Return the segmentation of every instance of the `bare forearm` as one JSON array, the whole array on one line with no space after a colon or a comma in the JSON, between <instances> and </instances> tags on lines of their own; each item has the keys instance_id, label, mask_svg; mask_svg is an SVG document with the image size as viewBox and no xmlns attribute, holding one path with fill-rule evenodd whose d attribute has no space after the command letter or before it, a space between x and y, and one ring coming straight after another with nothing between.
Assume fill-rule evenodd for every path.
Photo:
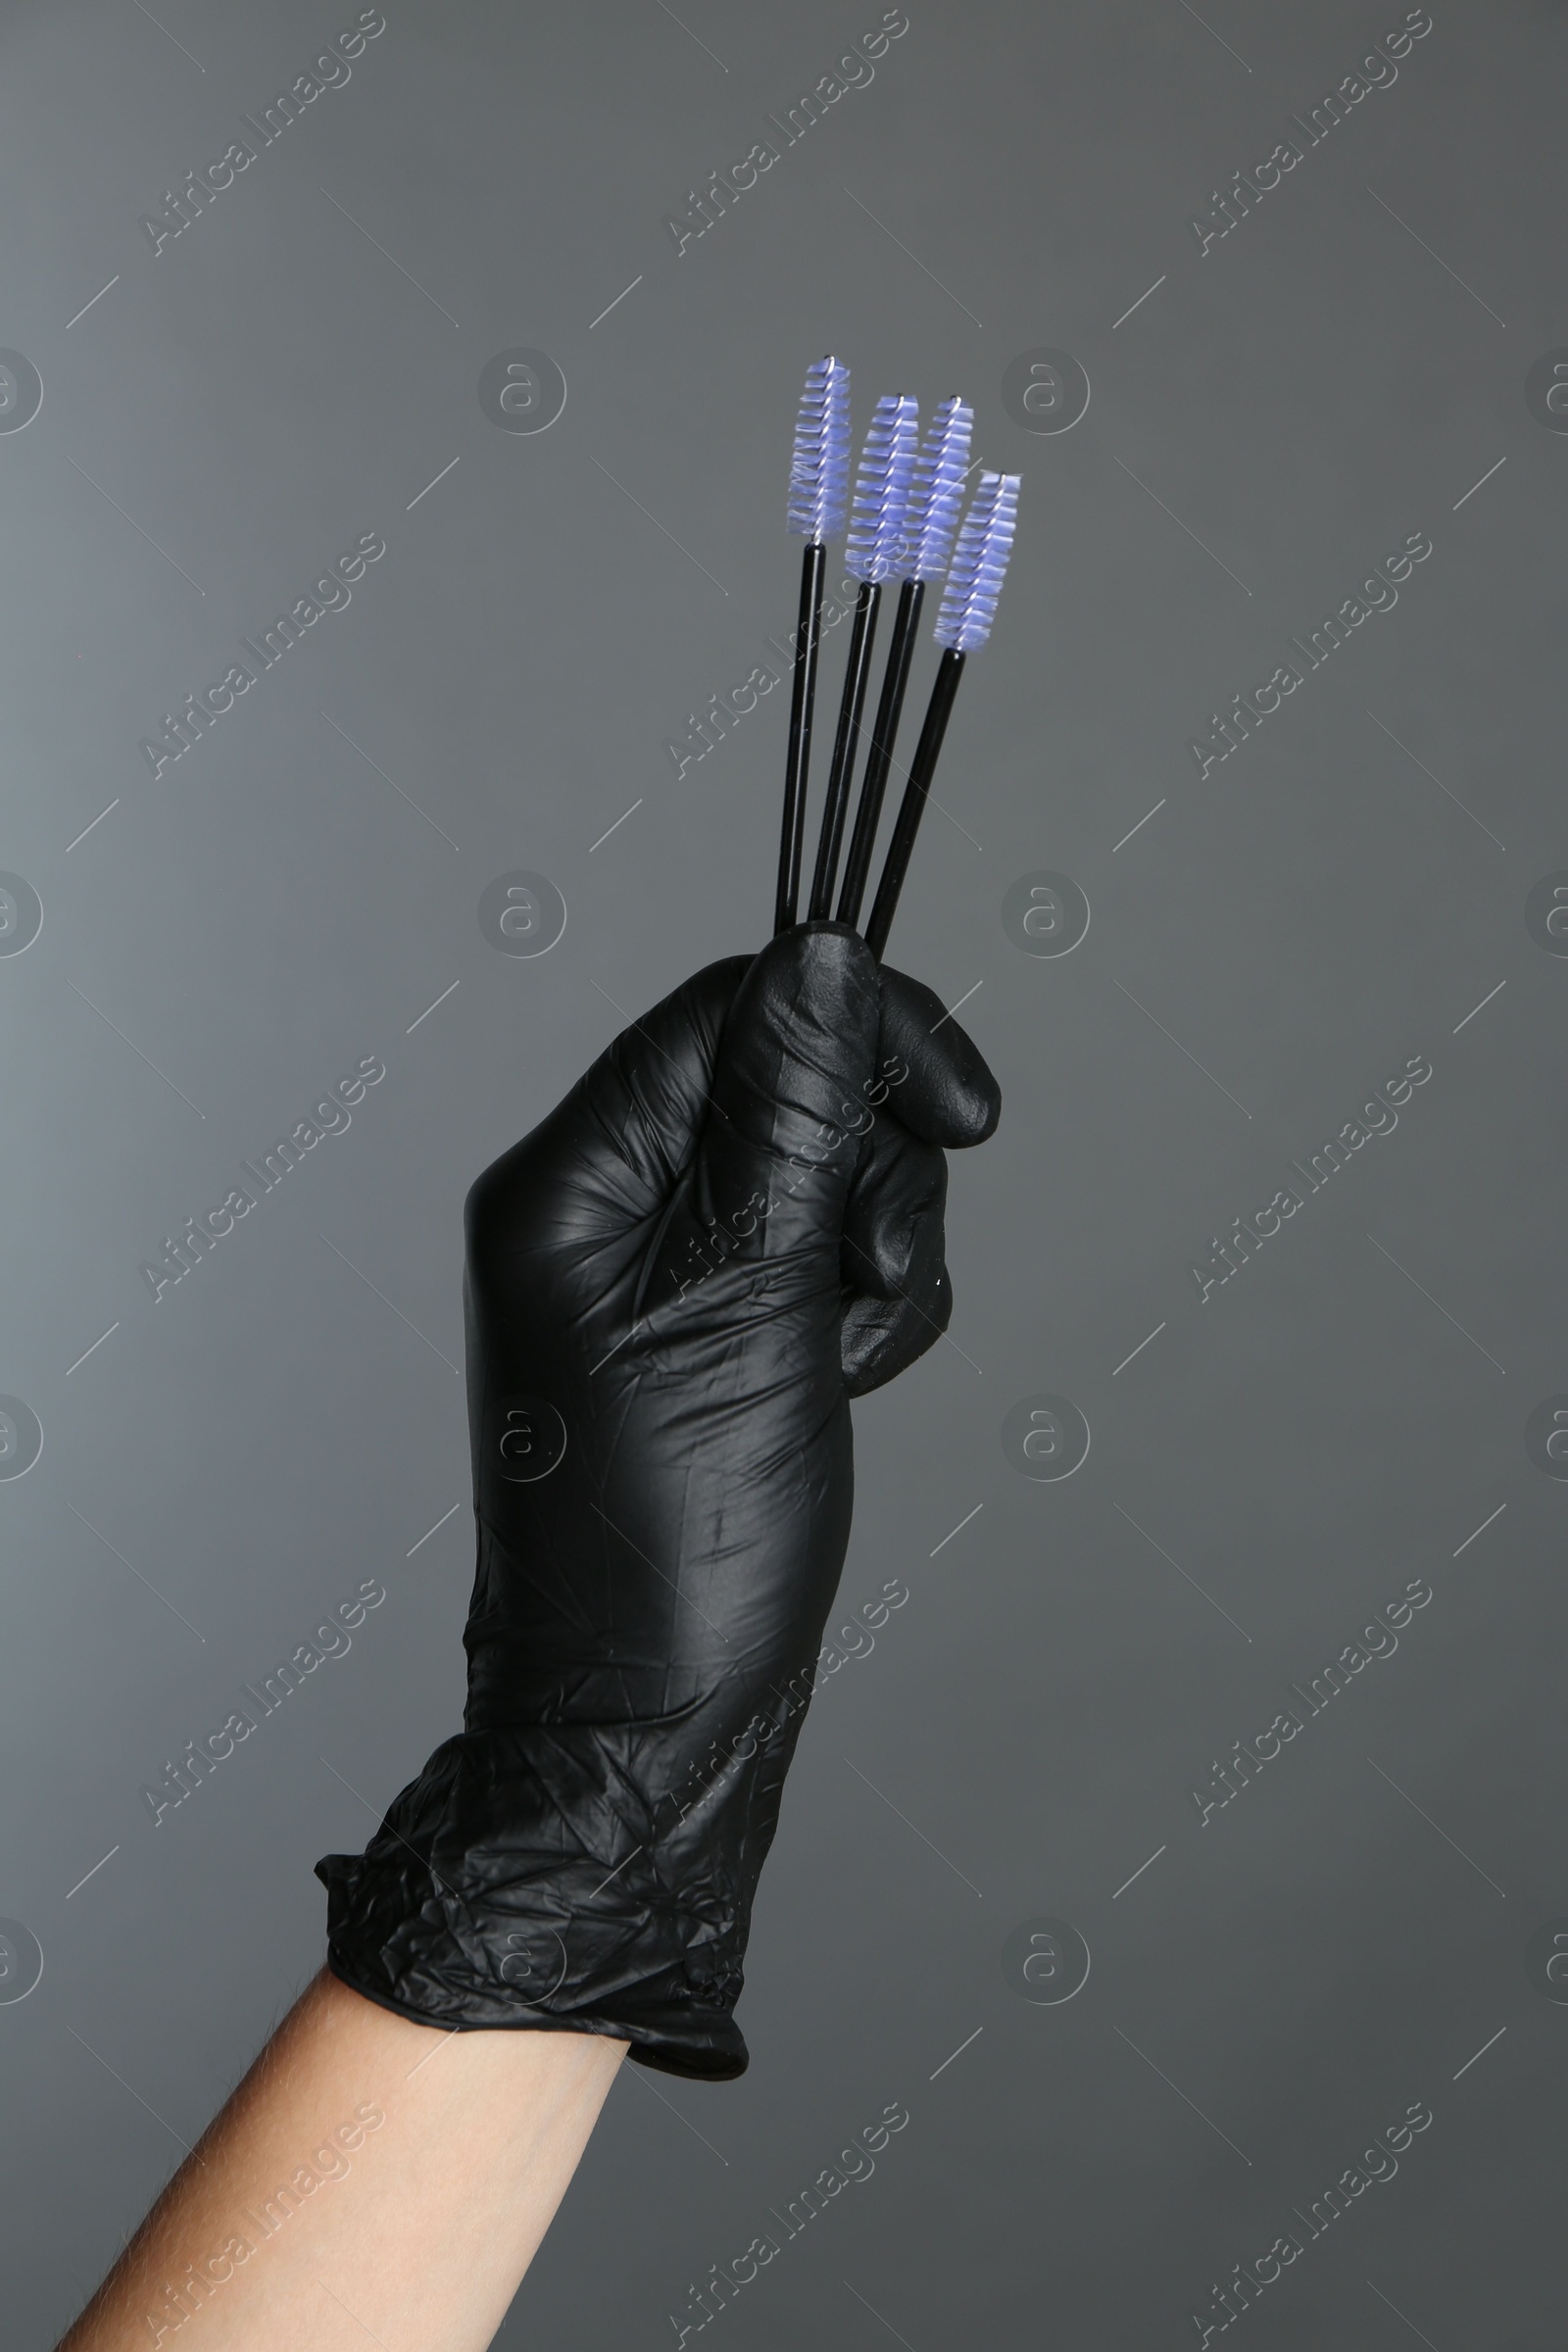
<instances>
[{"instance_id":1,"label":"bare forearm","mask_svg":"<svg viewBox=\"0 0 1568 2352\"><path fill-rule=\"evenodd\" d=\"M481 2352L490 2342L570 2180L626 2045L602 2036L537 2031L444 2034L377 2007L322 1972L304 1994L158 2202L58 2352L142 2352L187 2340L210 2352L363 2351L368 2331L396 2352Z\"/></svg>"}]
</instances>

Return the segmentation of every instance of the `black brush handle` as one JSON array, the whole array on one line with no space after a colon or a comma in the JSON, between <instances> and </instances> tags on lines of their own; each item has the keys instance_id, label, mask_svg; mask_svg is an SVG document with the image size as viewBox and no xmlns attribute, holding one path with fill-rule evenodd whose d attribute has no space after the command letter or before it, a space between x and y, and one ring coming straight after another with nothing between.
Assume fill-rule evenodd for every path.
<instances>
[{"instance_id":1,"label":"black brush handle","mask_svg":"<svg viewBox=\"0 0 1568 2352\"><path fill-rule=\"evenodd\" d=\"M883 956L949 718L967 657L952 647L944 652L930 698L906 790L896 820L878 889L864 936L878 961Z\"/></svg>"},{"instance_id":2,"label":"black brush handle","mask_svg":"<svg viewBox=\"0 0 1568 2352\"><path fill-rule=\"evenodd\" d=\"M823 811L808 916L812 919L829 918L867 682L881 596L881 584L862 580L857 597L837 729Z\"/></svg>"},{"instance_id":3,"label":"black brush handle","mask_svg":"<svg viewBox=\"0 0 1568 2352\"><path fill-rule=\"evenodd\" d=\"M826 550L822 542L808 542L804 550L787 755L779 866L775 909L775 935L792 927L796 923L803 851L810 738L817 667Z\"/></svg>"},{"instance_id":4,"label":"black brush handle","mask_svg":"<svg viewBox=\"0 0 1568 2352\"><path fill-rule=\"evenodd\" d=\"M842 883L837 920L853 925L858 921L874 853L876 835L906 685L925 584L917 580L903 581L889 643L888 660Z\"/></svg>"}]
</instances>

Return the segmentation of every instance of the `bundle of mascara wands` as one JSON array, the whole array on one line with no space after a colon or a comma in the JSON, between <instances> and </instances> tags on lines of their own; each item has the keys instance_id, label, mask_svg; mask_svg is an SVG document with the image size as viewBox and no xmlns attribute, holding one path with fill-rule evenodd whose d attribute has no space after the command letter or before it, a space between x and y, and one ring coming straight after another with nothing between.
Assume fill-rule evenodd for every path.
<instances>
[{"instance_id":1,"label":"bundle of mascara wands","mask_svg":"<svg viewBox=\"0 0 1568 2352\"><path fill-rule=\"evenodd\" d=\"M899 581L899 593L836 911L838 921L857 925L867 885L926 585L945 581L934 636L942 655L863 936L879 960L883 955L965 660L990 634L1014 534L1020 476L984 471L960 524L974 412L956 396L939 405L922 442L916 398L899 394L878 400L851 488L850 369L830 355L808 368L798 416L788 497L788 527L805 541L789 729L775 933L798 920L827 542L845 533L845 568L858 584L807 916L829 917L858 751L884 583Z\"/></svg>"}]
</instances>

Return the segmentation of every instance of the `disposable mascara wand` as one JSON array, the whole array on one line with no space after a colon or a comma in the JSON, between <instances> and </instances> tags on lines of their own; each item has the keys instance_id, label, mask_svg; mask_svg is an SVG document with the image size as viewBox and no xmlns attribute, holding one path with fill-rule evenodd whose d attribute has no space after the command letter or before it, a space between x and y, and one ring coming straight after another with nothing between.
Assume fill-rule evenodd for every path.
<instances>
[{"instance_id":1,"label":"disposable mascara wand","mask_svg":"<svg viewBox=\"0 0 1568 2352\"><path fill-rule=\"evenodd\" d=\"M802 860L810 736L818 653L826 541L844 528L850 466L849 369L830 355L809 367L798 413L788 495L787 528L806 539L790 717L774 932L789 929L796 922Z\"/></svg>"},{"instance_id":2,"label":"disposable mascara wand","mask_svg":"<svg viewBox=\"0 0 1568 2352\"><path fill-rule=\"evenodd\" d=\"M905 530L918 439L918 402L911 396L885 396L877 403L859 462L845 550L846 570L859 581L808 908L810 918L829 917L884 578L897 575L905 553Z\"/></svg>"},{"instance_id":3,"label":"disposable mascara wand","mask_svg":"<svg viewBox=\"0 0 1568 2352\"><path fill-rule=\"evenodd\" d=\"M983 472L978 490L964 519L948 574L934 636L944 650L865 935L878 961L883 956L949 717L968 653L985 644L994 619L1015 529L1019 476Z\"/></svg>"},{"instance_id":4,"label":"disposable mascara wand","mask_svg":"<svg viewBox=\"0 0 1568 2352\"><path fill-rule=\"evenodd\" d=\"M885 675L844 875L837 919L853 925L858 921L869 871L926 582L941 577L946 569L960 508L972 426L972 410L956 396L939 405L916 463L905 526L905 547L897 568L902 584L892 631Z\"/></svg>"}]
</instances>

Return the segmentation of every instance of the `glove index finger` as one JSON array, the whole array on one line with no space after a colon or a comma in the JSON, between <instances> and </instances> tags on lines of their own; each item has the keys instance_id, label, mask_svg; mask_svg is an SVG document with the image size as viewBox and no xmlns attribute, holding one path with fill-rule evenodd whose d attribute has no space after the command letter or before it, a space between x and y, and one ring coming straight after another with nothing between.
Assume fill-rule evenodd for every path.
<instances>
[{"instance_id":1,"label":"glove index finger","mask_svg":"<svg viewBox=\"0 0 1568 2352\"><path fill-rule=\"evenodd\" d=\"M736 992L719 1045L709 1112L697 1157L705 1211L724 1219L754 1200L772 1202L771 1229L802 1238L813 1230L836 1241L858 1157L858 1139L872 1123L871 1094L881 1013L878 966L863 939L848 925L814 919L776 937L757 956Z\"/></svg>"}]
</instances>

